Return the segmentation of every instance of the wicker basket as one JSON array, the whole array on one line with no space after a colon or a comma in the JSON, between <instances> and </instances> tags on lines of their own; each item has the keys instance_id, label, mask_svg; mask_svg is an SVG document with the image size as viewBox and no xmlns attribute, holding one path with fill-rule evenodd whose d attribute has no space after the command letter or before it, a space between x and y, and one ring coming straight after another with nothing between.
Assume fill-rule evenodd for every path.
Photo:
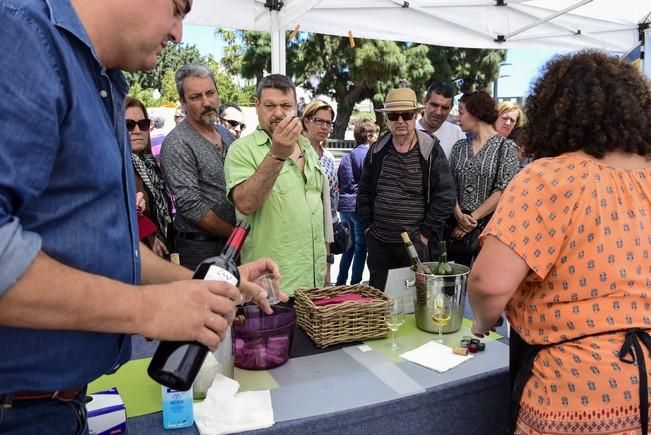
<instances>
[{"instance_id":1,"label":"wicker basket","mask_svg":"<svg viewBox=\"0 0 651 435\"><path fill-rule=\"evenodd\" d=\"M359 285L345 285L320 289L298 289L295 294L295 308L298 323L320 349L334 344L360 340L385 337L388 331L386 320L390 308L389 299L384 293L374 288L357 284ZM366 302L352 301L318 307L314 304L313 300L339 295L356 293L366 297L371 297L375 300Z\"/></svg>"}]
</instances>

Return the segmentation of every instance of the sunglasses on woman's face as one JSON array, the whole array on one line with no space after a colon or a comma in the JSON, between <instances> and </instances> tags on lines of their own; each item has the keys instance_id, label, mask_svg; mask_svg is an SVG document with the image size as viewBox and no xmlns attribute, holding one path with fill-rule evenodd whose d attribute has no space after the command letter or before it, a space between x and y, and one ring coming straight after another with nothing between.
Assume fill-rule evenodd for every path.
<instances>
[{"instance_id":1,"label":"sunglasses on woman's face","mask_svg":"<svg viewBox=\"0 0 651 435\"><path fill-rule=\"evenodd\" d=\"M143 132L148 131L149 131L151 124L151 120L149 119L142 119L137 121L130 119L126 119L126 126L128 131L131 132L135 129L136 125L138 126L139 130Z\"/></svg>"},{"instance_id":2,"label":"sunglasses on woman's face","mask_svg":"<svg viewBox=\"0 0 651 435\"><path fill-rule=\"evenodd\" d=\"M240 126L242 131L243 130L245 129L245 124L235 120L231 120L223 118L221 118L221 119L229 124L232 128L237 128L235 127Z\"/></svg>"},{"instance_id":3,"label":"sunglasses on woman's face","mask_svg":"<svg viewBox=\"0 0 651 435\"><path fill-rule=\"evenodd\" d=\"M416 114L416 112L388 112L387 114L387 118L391 121L398 121L401 117L404 121L408 121L413 119L413 118Z\"/></svg>"}]
</instances>

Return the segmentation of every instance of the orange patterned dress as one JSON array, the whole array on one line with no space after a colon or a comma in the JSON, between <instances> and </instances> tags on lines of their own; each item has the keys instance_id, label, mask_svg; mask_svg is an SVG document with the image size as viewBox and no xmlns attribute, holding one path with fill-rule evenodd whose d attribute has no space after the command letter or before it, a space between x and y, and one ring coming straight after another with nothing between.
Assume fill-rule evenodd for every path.
<instances>
[{"instance_id":1,"label":"orange patterned dress","mask_svg":"<svg viewBox=\"0 0 651 435\"><path fill-rule=\"evenodd\" d=\"M618 355L628 328L651 329L651 168L627 170L606 166L579 153L569 153L558 157L537 160L522 170L508 186L494 215L484 233L493 235L507 245L529 265L531 271L508 304L507 313L511 325L528 344L545 345L569 340L573 341L545 348L538 353L521 398L516 434L640 434L640 373L636 363L622 361ZM649 350L642 344L648 370L651 365Z\"/></svg>"}]
</instances>

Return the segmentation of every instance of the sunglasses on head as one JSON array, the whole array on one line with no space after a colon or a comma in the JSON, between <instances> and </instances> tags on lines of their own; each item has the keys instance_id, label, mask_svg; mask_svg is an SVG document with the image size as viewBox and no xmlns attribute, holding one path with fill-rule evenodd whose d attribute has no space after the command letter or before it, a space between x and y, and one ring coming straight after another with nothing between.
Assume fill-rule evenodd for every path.
<instances>
[{"instance_id":1,"label":"sunglasses on head","mask_svg":"<svg viewBox=\"0 0 651 435\"><path fill-rule=\"evenodd\" d=\"M238 126L242 127L241 128L241 130L244 130L245 128L245 124L235 120L231 120L223 118L220 118L224 121L228 123L231 127L235 128Z\"/></svg>"},{"instance_id":2,"label":"sunglasses on head","mask_svg":"<svg viewBox=\"0 0 651 435\"><path fill-rule=\"evenodd\" d=\"M416 112L388 112L387 115L386 113L387 117L390 121L398 121L400 117L401 119L402 117L403 121L408 121L412 119L416 114Z\"/></svg>"},{"instance_id":3,"label":"sunglasses on head","mask_svg":"<svg viewBox=\"0 0 651 435\"><path fill-rule=\"evenodd\" d=\"M151 123L151 119L142 119L137 121L130 119L126 119L126 126L128 131L130 132L134 130L136 126L137 125L140 131L149 131Z\"/></svg>"}]
</instances>

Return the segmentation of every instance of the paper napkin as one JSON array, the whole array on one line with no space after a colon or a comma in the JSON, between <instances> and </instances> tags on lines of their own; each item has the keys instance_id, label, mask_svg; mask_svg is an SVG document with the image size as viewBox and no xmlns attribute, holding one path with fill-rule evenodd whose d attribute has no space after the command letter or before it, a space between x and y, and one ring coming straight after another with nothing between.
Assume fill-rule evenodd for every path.
<instances>
[{"instance_id":1,"label":"paper napkin","mask_svg":"<svg viewBox=\"0 0 651 435\"><path fill-rule=\"evenodd\" d=\"M472 355L465 356L454 354L451 347L431 341L417 348L399 355L405 359L438 372L444 372L464 362L472 357Z\"/></svg>"},{"instance_id":2,"label":"paper napkin","mask_svg":"<svg viewBox=\"0 0 651 435\"><path fill-rule=\"evenodd\" d=\"M228 434L270 427L274 424L273 409L269 390L244 392L238 393L239 383L218 373L208 391L205 400L194 405L194 419L201 435L213 435Z\"/></svg>"}]
</instances>

